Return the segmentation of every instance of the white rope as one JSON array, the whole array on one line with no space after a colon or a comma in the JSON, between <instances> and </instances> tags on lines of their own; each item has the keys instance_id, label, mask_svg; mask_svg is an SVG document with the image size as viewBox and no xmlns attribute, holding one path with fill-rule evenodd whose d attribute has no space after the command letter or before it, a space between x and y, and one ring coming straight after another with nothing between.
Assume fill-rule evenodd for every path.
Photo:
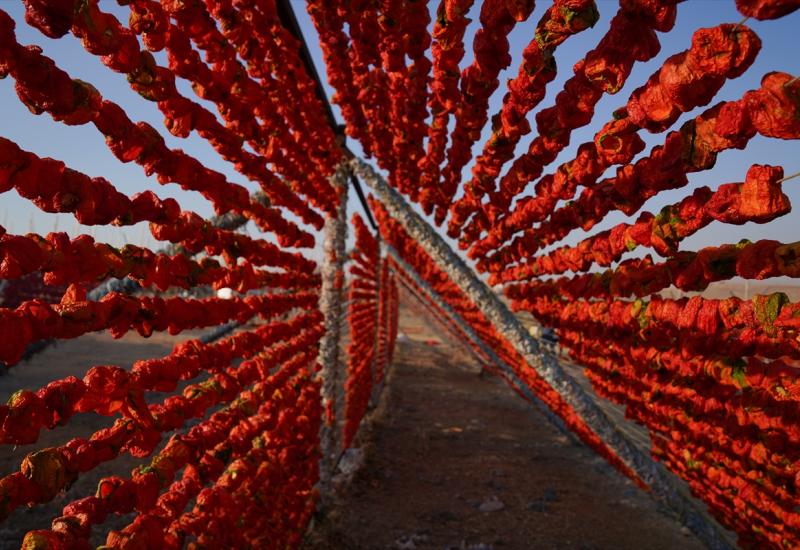
<instances>
[{"instance_id":1,"label":"white rope","mask_svg":"<svg viewBox=\"0 0 800 550\"><path fill-rule=\"evenodd\" d=\"M782 183L789 180L799 177L800 177L800 172L793 174L785 177L779 180L778 179L778 183Z\"/></svg>"}]
</instances>

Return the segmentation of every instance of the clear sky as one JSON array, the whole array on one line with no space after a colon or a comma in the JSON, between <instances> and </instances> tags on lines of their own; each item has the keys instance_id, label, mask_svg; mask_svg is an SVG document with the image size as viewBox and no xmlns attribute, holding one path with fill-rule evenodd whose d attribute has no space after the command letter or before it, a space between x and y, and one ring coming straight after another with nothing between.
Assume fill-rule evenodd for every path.
<instances>
[{"instance_id":1,"label":"clear sky","mask_svg":"<svg viewBox=\"0 0 800 550\"><path fill-rule=\"evenodd\" d=\"M196 193L182 191L174 184L164 186L145 176L138 164L121 164L106 147L101 134L91 125L69 126L53 122L49 115L34 116L20 103L14 91L12 78L0 81L0 135L15 140L24 149L65 161L69 166L93 176L105 176L127 195L150 188L162 197L177 197L183 208L211 216L211 205ZM160 130L171 147L181 148L210 167L226 174L230 180L256 189L195 134L186 139L175 138L163 129L162 117L153 103L147 102L130 89L124 75L114 73L102 65L99 59L85 52L77 39L70 35L58 40L50 40L24 22L22 3L16 0L1 0L0 7L16 19L18 40L24 44L37 44L73 77L92 82L104 96L122 105L133 121L144 120ZM688 49L694 29L743 20L732 0L689 0L679 5L677 24L672 32L659 35L662 52L649 63L637 63L627 85L618 93L600 100L592 126L573 132L572 141L553 167L573 157L579 144L592 139L595 131L609 118L612 111L624 104L632 91L643 83L670 55ZM656 211L664 205L676 202L696 187L742 180L749 166L754 163L783 165L787 174L800 171L800 147L799 143L756 137L744 151L729 151L720 155L715 169L691 176L690 188L662 193L644 205L649 211ZM740 98L744 91L758 87L762 76L773 69L800 75L800 49L797 45L797 30L800 26L800 11L777 21L747 21L763 40L763 48L754 65L741 77L726 84L713 102ZM13 191L0 196L0 224L15 234L33 231L44 234L55 229L73 234L84 232L115 245L130 242L156 246L143 224L123 230L114 227L80 228L71 216L42 213ZM684 242L684 250L745 239L774 238L788 242L800 240L797 228L800 214L800 178L786 183L785 191L797 206L796 211L770 224L737 226L714 224ZM558 77L548 87L548 95L528 118L532 121L536 112L553 104L554 97L572 73L571 66L599 42L618 6L614 0L598 0L600 20L595 27L567 40L557 49ZM510 36L513 64L500 75L501 84L516 74L523 49L532 38L534 28L550 2L540 0L528 21L518 24ZM305 1L291 0L319 70L324 74L324 66L317 44L317 36L305 10ZM100 0L104 10L115 13L120 20L127 23L127 9L110 0ZM466 34L467 52L464 65L472 61L471 43L478 24L473 23ZM491 98L490 114L498 110L505 91L503 85ZM622 214L611 214L596 230L604 229L626 219ZM663 142L664 134L644 136L649 148ZM187 96L198 101L187 83L179 79L179 89ZM703 111L699 108L683 116L674 127ZM522 140L517 152L524 152L534 133ZM361 210L351 192L351 212ZM566 242L574 242L583 235L576 231ZM359 153L358 145L349 139L350 148ZM156 56L163 65L167 64L163 53ZM478 0L471 16L476 23ZM430 10L435 12L437 2L430 2ZM471 164L465 169L464 176L469 177ZM473 152L480 153L481 141ZM329 97L333 91L325 84Z\"/></svg>"}]
</instances>

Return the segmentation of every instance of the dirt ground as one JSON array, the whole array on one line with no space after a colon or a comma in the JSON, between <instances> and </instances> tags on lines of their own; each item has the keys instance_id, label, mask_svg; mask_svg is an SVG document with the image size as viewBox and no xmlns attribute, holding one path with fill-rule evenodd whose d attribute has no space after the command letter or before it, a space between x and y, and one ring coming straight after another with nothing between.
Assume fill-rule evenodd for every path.
<instances>
[{"instance_id":1,"label":"dirt ground","mask_svg":"<svg viewBox=\"0 0 800 550\"><path fill-rule=\"evenodd\" d=\"M571 548L580 549L703 549L703 545L644 493L582 445L563 435L498 379L479 376L467 353L446 342L442 328L426 326L415 312L405 310L401 320L402 337L381 406L375 411L371 427L359 435L366 462L325 518L318 520L307 542L306 550L361 549L499 549Z\"/></svg>"}]
</instances>

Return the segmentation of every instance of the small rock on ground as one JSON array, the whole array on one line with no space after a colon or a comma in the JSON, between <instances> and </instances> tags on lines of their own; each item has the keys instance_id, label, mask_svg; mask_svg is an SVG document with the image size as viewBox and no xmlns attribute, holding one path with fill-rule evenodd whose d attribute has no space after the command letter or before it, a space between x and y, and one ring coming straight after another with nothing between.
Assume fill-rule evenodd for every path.
<instances>
[{"instance_id":1,"label":"small rock on ground","mask_svg":"<svg viewBox=\"0 0 800 550\"><path fill-rule=\"evenodd\" d=\"M496 512L505 509L505 504L500 500L496 497L492 496L483 501L478 508L479 511L485 513Z\"/></svg>"}]
</instances>

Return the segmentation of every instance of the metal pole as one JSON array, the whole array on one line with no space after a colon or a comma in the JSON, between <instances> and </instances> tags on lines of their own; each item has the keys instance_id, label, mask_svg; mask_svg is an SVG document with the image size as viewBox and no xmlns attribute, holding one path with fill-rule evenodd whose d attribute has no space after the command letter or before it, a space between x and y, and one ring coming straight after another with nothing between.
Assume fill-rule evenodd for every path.
<instances>
[{"instance_id":1,"label":"metal pole","mask_svg":"<svg viewBox=\"0 0 800 550\"><path fill-rule=\"evenodd\" d=\"M378 262L376 268L375 280L376 286L376 311L375 324L373 334L373 354L371 364L372 391L370 397L370 406L374 408L377 404L379 398L380 390L377 378L378 374L378 365L381 359L382 347L380 343L381 325L381 302L383 290L382 285L382 266L383 262L382 255L382 243L379 231L375 237L377 241L378 251Z\"/></svg>"},{"instance_id":2,"label":"metal pole","mask_svg":"<svg viewBox=\"0 0 800 550\"><path fill-rule=\"evenodd\" d=\"M339 196L339 205L335 217L327 217L324 228L323 259L321 270L322 283L319 304L324 317L325 333L320 342L319 361L321 368L317 375L321 382L321 396L323 412L323 419L320 435L321 450L319 492L321 500L320 504L323 508L330 504L332 475L340 452L341 438L337 428L339 417L337 406L337 390L339 386L342 367L340 359L340 340L342 329L342 317L344 277L344 264L346 257L345 243L347 232L347 217L348 171L343 163L330 178L331 183Z\"/></svg>"},{"instance_id":3,"label":"metal pole","mask_svg":"<svg viewBox=\"0 0 800 550\"><path fill-rule=\"evenodd\" d=\"M344 125L340 125L337 121L330 102L327 96L304 36L296 18L294 11L290 4L289 0L276 0L277 13L282 24L299 42L300 47L299 53L307 74L316 82L315 93L318 99L322 102L329 125L341 142L343 150L348 158L353 155L344 143L346 138ZM377 227L373 218L358 180L353 177L351 181L364 211L367 221L374 231Z\"/></svg>"},{"instance_id":4,"label":"metal pole","mask_svg":"<svg viewBox=\"0 0 800 550\"><path fill-rule=\"evenodd\" d=\"M604 412L591 398L563 369L554 355L543 349L499 298L447 244L438 233L407 204L401 195L367 164L359 159L352 159L351 165L355 173L363 178L392 216L481 311L503 337L507 339L537 373L558 392L583 420L626 465L645 483L651 488L652 494L678 513L680 520L708 546L715 549L732 548L713 524L706 520L695 504L677 490L675 479L657 467L653 460L638 449L609 419Z\"/></svg>"},{"instance_id":5,"label":"metal pole","mask_svg":"<svg viewBox=\"0 0 800 550\"><path fill-rule=\"evenodd\" d=\"M340 134L339 126L336 120L330 103L326 95L318 72L315 66L304 36L291 6L289 0L276 0L276 10L281 23L300 43L299 54L307 74L316 82L315 93L325 109L325 114L331 127L335 133Z\"/></svg>"},{"instance_id":6,"label":"metal pole","mask_svg":"<svg viewBox=\"0 0 800 550\"><path fill-rule=\"evenodd\" d=\"M352 183L359 201L361 205L366 218L369 224L373 230L377 231L377 225L373 217L360 184L359 180L353 175L351 178L351 183Z\"/></svg>"}]
</instances>

